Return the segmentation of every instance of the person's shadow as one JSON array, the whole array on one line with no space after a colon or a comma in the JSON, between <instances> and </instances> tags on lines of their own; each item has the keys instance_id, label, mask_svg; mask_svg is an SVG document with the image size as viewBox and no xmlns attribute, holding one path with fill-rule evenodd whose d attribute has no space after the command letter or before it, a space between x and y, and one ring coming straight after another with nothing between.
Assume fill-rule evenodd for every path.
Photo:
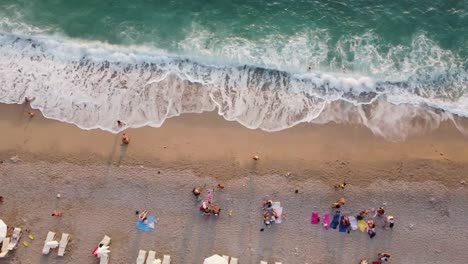
<instances>
[{"instance_id":1,"label":"person's shadow","mask_svg":"<svg viewBox=\"0 0 468 264\"><path fill-rule=\"evenodd\" d=\"M123 144L121 144L121 148L120 155L118 161L118 165L122 165L121 164L126 155L128 148L128 144L121 143Z\"/></svg>"}]
</instances>

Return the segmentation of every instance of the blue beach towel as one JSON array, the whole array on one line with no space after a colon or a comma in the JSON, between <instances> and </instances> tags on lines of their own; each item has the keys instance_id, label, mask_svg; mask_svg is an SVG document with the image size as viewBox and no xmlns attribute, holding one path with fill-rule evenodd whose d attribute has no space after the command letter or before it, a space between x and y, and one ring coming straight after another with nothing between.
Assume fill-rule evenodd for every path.
<instances>
[{"instance_id":1,"label":"blue beach towel","mask_svg":"<svg viewBox=\"0 0 468 264\"><path fill-rule=\"evenodd\" d=\"M147 223L142 222L144 221L138 220L138 221L136 225L136 228L139 230L150 232L154 230L156 222L156 220L154 216L148 216L147 219Z\"/></svg>"},{"instance_id":2,"label":"blue beach towel","mask_svg":"<svg viewBox=\"0 0 468 264\"><path fill-rule=\"evenodd\" d=\"M332 229L336 229L339 223L340 212L336 212L331 223L330 222L330 226Z\"/></svg>"},{"instance_id":3,"label":"blue beach towel","mask_svg":"<svg viewBox=\"0 0 468 264\"><path fill-rule=\"evenodd\" d=\"M341 216L339 224L339 232L347 232L348 228L344 225L343 224L343 220L344 216Z\"/></svg>"}]
</instances>

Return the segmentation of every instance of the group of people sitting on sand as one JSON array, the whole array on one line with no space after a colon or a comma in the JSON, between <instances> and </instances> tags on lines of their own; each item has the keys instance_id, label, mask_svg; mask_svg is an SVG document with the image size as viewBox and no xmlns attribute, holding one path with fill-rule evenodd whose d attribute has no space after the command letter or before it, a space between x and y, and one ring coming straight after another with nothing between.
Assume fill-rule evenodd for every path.
<instances>
[{"instance_id":1,"label":"group of people sitting on sand","mask_svg":"<svg viewBox=\"0 0 468 264\"><path fill-rule=\"evenodd\" d=\"M385 230L387 227L392 228L394 227L394 216L385 216L385 211L383 207L380 207L375 210L374 209L370 210L366 209L362 210L356 217L357 221L365 221L366 225L364 231L368 234L371 239L376 235L376 224L381 225ZM337 209L341 208L346 202L344 198L341 198L332 204L331 208ZM344 215L341 220L341 224L345 226L349 229L351 224L348 215ZM373 215L371 218L369 215L371 211L375 213Z\"/></svg>"},{"instance_id":2,"label":"group of people sitting on sand","mask_svg":"<svg viewBox=\"0 0 468 264\"><path fill-rule=\"evenodd\" d=\"M203 215L205 216L213 214L215 216L219 216L219 215L221 211L222 210L220 206L216 204L213 204L213 190L209 189L211 190L207 190L206 197L202 202L201 206L199 208ZM197 198L198 201L200 201L200 196L202 193L202 188L200 187L195 187L192 192Z\"/></svg>"},{"instance_id":3,"label":"group of people sitting on sand","mask_svg":"<svg viewBox=\"0 0 468 264\"><path fill-rule=\"evenodd\" d=\"M270 227L272 223L273 223L279 218L279 214L273 207L273 201L271 200L267 200L267 201L263 203L262 208L263 214L263 218L264 224L268 227Z\"/></svg>"}]
</instances>

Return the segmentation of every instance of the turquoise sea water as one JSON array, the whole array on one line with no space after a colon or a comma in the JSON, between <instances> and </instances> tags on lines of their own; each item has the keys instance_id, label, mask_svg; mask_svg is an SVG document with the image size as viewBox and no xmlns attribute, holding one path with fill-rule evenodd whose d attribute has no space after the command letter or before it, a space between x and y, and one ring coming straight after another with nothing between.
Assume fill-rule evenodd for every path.
<instances>
[{"instance_id":1,"label":"turquoise sea water","mask_svg":"<svg viewBox=\"0 0 468 264\"><path fill-rule=\"evenodd\" d=\"M80 0L1 0L0 5L0 67L0 102L13 103L22 101L25 96L35 97L34 107L41 109L46 116L76 124L83 128L100 128L117 132L115 120L122 119L132 126L160 126L166 118L184 113L216 110L228 120L235 120L250 128L259 128L269 131L281 130L303 122L358 122L370 127L374 132L385 136L391 122L408 122L420 112L406 105L468 116L468 0L329 1L287 0L272 1L252 0L237 1L215 0L168 1L136 0ZM431 112L425 119L438 122L448 116ZM372 104L372 114L359 114L359 108ZM397 113L395 118L388 118L388 111Z\"/></svg>"}]
</instances>

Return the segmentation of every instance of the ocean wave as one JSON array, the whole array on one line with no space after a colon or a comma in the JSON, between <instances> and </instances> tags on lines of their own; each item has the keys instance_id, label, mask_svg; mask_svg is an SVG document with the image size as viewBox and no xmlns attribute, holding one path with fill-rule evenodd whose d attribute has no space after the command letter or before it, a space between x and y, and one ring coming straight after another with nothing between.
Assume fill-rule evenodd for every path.
<instances>
[{"instance_id":1,"label":"ocean wave","mask_svg":"<svg viewBox=\"0 0 468 264\"><path fill-rule=\"evenodd\" d=\"M395 55L401 47L387 53L393 64L367 58L361 60L370 61L368 68L346 73L329 71L290 71L277 67L259 67L256 63L240 65L183 57L149 49L122 47L95 42L60 39L47 36L25 36L13 33L0 33L0 103L22 103L26 97L35 97L31 106L40 110L47 117L75 124L83 129L101 129L116 133L121 130L115 120L122 120L130 127L154 126L159 128L167 118L187 113L198 113L215 110L227 120L236 121L249 128L270 131L282 130L304 122L343 122L360 123L370 128L375 134L394 140L403 139L414 132L412 119L426 115L431 124L452 118L451 113L468 117L468 78L463 66L459 64L454 55L437 47L427 37L416 37L412 48L403 59ZM351 50L356 55L364 56L370 48L364 44L371 42L354 39L340 42L344 50ZM414 67L414 61L418 61L418 67ZM429 130L432 125L424 125ZM348 60L340 63L352 63Z\"/></svg>"}]
</instances>

